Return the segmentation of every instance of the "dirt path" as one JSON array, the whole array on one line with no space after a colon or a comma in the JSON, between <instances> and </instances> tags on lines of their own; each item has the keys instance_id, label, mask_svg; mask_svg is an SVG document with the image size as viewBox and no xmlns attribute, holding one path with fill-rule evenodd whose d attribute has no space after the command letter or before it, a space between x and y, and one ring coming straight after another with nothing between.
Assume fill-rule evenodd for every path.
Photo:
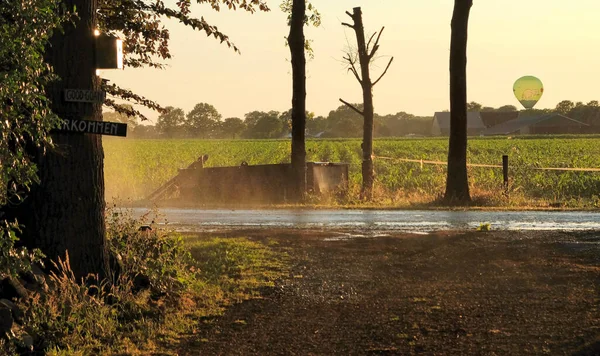
<instances>
[{"instance_id":1,"label":"dirt path","mask_svg":"<svg viewBox=\"0 0 600 356\"><path fill-rule=\"evenodd\" d=\"M426 236L406 235L326 241L333 233L265 230L230 233L260 239L268 236L280 242L278 247L292 257L293 270L289 278L265 293L264 299L246 302L229 309L223 317L207 323L179 352L183 355L303 355L436 354L440 355L457 354L515 355L520 354L600 354L599 278L600 274L600 233L497 232L441 233Z\"/></svg>"}]
</instances>

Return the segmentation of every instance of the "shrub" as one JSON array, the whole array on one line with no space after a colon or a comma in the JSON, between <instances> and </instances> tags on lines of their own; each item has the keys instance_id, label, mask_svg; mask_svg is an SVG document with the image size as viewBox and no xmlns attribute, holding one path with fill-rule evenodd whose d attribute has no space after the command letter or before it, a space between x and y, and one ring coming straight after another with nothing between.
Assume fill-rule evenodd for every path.
<instances>
[{"instance_id":1,"label":"shrub","mask_svg":"<svg viewBox=\"0 0 600 356\"><path fill-rule=\"evenodd\" d=\"M121 275L125 280L140 281L146 280L155 295L177 292L183 290L191 279L190 267L192 260L189 251L185 248L183 238L175 233L158 230L153 222L159 218L157 212L151 212L136 220L132 218L130 211L113 207L108 212L109 219L108 226L108 240L110 249L118 261ZM152 223L145 229L140 229L140 224L148 223L149 219Z\"/></svg>"},{"instance_id":2,"label":"shrub","mask_svg":"<svg viewBox=\"0 0 600 356\"><path fill-rule=\"evenodd\" d=\"M18 230L18 224L4 222L0 227L0 279L7 277L17 277L19 272L30 272L32 263L41 263L41 259L45 256L37 249L30 252L25 248L16 248L15 244L18 240L16 233Z\"/></svg>"}]
</instances>

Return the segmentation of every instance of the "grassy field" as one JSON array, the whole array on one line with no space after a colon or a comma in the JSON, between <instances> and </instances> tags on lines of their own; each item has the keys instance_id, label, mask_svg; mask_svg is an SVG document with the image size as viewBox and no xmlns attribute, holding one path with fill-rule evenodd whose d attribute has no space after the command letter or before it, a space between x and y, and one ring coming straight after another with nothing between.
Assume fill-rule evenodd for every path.
<instances>
[{"instance_id":1,"label":"grassy field","mask_svg":"<svg viewBox=\"0 0 600 356\"><path fill-rule=\"evenodd\" d=\"M502 169L492 168L470 167L469 172L472 195L483 205L512 206L544 206L586 208L600 207L600 172L556 171L545 171L535 169L545 167L600 168L600 136L559 136L553 137L485 138L470 138L468 146L468 162L475 164L490 164L501 165L503 155L509 155L510 175L510 184L508 197L503 194ZM186 167L204 153L210 156L206 166L218 166L239 165L243 160L251 164L289 163L290 143L286 140L128 140L110 138L104 140L106 192L107 199L142 199L159 186L177 174L177 169ZM398 159L412 159L446 161L448 143L447 138L424 138L420 139L378 139L374 144L375 165L377 182L376 204L384 206L398 206L431 201L443 193L446 174L446 166L404 162ZM350 202L356 199L361 180L360 173L360 139L340 140L308 140L307 145L307 161L346 162L350 164Z\"/></svg>"}]
</instances>

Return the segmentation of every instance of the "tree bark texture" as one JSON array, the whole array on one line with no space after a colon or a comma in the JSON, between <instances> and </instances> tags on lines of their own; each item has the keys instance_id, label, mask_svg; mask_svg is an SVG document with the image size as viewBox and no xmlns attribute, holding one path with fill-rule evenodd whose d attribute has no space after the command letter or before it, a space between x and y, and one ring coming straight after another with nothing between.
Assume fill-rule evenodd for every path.
<instances>
[{"instance_id":1,"label":"tree bark texture","mask_svg":"<svg viewBox=\"0 0 600 356\"><path fill-rule=\"evenodd\" d=\"M362 151L363 155L362 166L362 174L363 182L361 194L362 198L368 200L372 199L372 194L374 182L374 171L372 155L373 149L374 110L373 97L373 84L370 77L370 71L369 67L371 59L369 55L365 38L364 27L362 17L362 12L360 7L354 7L352 16L354 23L354 29L356 34L360 67L361 67L361 83L363 94L363 115L364 119Z\"/></svg>"},{"instance_id":2,"label":"tree bark texture","mask_svg":"<svg viewBox=\"0 0 600 356\"><path fill-rule=\"evenodd\" d=\"M305 138L306 116L306 77L305 73L306 69L304 24L306 9L305 0L293 0L292 10L288 40L291 56L293 84L292 105L292 127L291 160L293 176L293 188L292 199L299 202L303 197L306 190L306 161Z\"/></svg>"},{"instance_id":3,"label":"tree bark texture","mask_svg":"<svg viewBox=\"0 0 600 356\"><path fill-rule=\"evenodd\" d=\"M37 160L40 184L33 187L30 195L22 207L26 209L18 220L26 226L24 242L27 246L40 248L49 259L64 258L67 251L75 277L83 277L90 273L105 275L107 266L103 161L103 151L100 135L69 133L54 133L53 138L55 148L39 154ZM96 0L64 0L67 9L76 8L78 15L75 25L65 24L65 34L57 33L53 38L47 52L47 60L60 78L48 90L54 112L62 118L101 120L101 104L64 102L64 89L100 90L100 82L95 73L95 47L94 30L96 26Z\"/></svg>"},{"instance_id":4,"label":"tree bark texture","mask_svg":"<svg viewBox=\"0 0 600 356\"><path fill-rule=\"evenodd\" d=\"M450 107L451 115L449 145L447 178L446 189L444 199L448 204L464 204L470 202L467 168L467 88L466 77L467 55L468 22L473 0L455 0L454 10L451 25L450 72Z\"/></svg>"}]
</instances>

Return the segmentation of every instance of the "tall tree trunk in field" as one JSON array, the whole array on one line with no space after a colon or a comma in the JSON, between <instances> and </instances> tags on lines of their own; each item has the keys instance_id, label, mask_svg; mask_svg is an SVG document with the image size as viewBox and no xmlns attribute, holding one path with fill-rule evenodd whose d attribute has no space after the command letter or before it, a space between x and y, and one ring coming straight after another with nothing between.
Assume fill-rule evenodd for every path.
<instances>
[{"instance_id":1,"label":"tall tree trunk in field","mask_svg":"<svg viewBox=\"0 0 600 356\"><path fill-rule=\"evenodd\" d=\"M103 151L100 135L72 133L56 133L52 135L56 148L38 155L37 163L39 171L40 184L33 187L30 195L20 209L19 222L25 224L26 230L22 240L27 246L40 248L50 259L64 258L67 251L76 277L82 277L90 273L98 273L102 275L106 272L107 260L105 230L105 207L103 165ZM76 9L78 17L74 25L66 23L64 33L57 33L52 39L47 52L47 60L54 68L60 79L48 89L48 95L52 102L52 109L62 118L101 120L101 104L65 102L64 89L100 90L100 81L95 72L95 56L96 0L64 0L67 9Z\"/></svg>"},{"instance_id":2,"label":"tall tree trunk in field","mask_svg":"<svg viewBox=\"0 0 600 356\"><path fill-rule=\"evenodd\" d=\"M306 161L305 138L306 116L306 77L305 72L306 68L305 47L304 24L306 9L305 0L293 0L288 41L291 54L293 85L292 110L292 133L291 162L293 174L293 199L299 201L303 198L306 187Z\"/></svg>"},{"instance_id":3,"label":"tall tree trunk in field","mask_svg":"<svg viewBox=\"0 0 600 356\"><path fill-rule=\"evenodd\" d=\"M466 76L467 54L468 20L473 0L455 0L454 9L451 26L450 73L450 107L451 115L449 145L447 178L446 189L444 199L448 204L465 204L471 201L469 190L467 170L467 91Z\"/></svg>"},{"instance_id":4,"label":"tall tree trunk in field","mask_svg":"<svg viewBox=\"0 0 600 356\"><path fill-rule=\"evenodd\" d=\"M364 120L363 124L362 161L362 177L363 181L360 198L371 201L374 183L373 146L374 114L373 93L373 88L386 73L393 60L393 56L389 61L384 71L377 80L372 81L370 74L370 65L379 47L379 42L383 29L377 33L373 34L367 43L365 37L361 7L354 7L353 13L345 12L353 19L353 24L342 23L342 25L352 28L355 32L357 40L358 54L358 59L360 66L360 76L355 65L355 60L352 53L348 53L347 57L343 58L349 63L349 69L354 75L361 85L363 96L363 111L361 111L349 103L341 99L339 100L363 116ZM371 41L377 36L374 43Z\"/></svg>"}]
</instances>

